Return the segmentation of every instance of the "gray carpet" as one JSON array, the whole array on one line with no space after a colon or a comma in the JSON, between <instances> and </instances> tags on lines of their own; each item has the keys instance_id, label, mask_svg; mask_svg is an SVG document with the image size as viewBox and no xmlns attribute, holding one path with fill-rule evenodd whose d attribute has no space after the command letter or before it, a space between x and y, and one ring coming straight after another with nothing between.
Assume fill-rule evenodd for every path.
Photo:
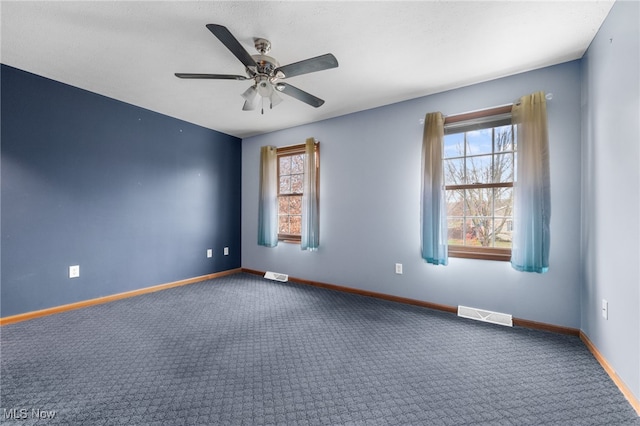
<instances>
[{"instance_id":1,"label":"gray carpet","mask_svg":"<svg viewBox=\"0 0 640 426\"><path fill-rule=\"evenodd\" d=\"M239 274L2 327L0 420L6 424L135 425L267 425L278 424L305 425L640 425L639 418L579 338L520 328L509 328L462 319L451 314L291 283L274 283L252 275ZM56 412L53 419L37 419L37 410Z\"/></svg>"}]
</instances>

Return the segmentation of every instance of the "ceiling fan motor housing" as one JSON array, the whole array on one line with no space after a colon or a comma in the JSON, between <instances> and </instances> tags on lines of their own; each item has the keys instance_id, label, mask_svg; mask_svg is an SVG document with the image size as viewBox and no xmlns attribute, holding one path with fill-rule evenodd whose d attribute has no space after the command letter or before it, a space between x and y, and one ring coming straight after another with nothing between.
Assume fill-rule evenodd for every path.
<instances>
[{"instance_id":1,"label":"ceiling fan motor housing","mask_svg":"<svg viewBox=\"0 0 640 426\"><path fill-rule=\"evenodd\" d=\"M253 58L257 65L257 74L263 74L269 76L273 76L274 71L279 65L278 61L274 58L266 55L261 54L259 55L252 55L252 59Z\"/></svg>"}]
</instances>

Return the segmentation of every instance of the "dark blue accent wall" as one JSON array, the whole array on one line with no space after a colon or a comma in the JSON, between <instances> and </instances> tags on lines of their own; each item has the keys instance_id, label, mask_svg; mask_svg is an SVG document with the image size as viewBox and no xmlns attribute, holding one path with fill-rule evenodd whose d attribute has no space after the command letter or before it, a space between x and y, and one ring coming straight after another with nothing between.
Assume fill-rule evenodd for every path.
<instances>
[{"instance_id":1,"label":"dark blue accent wall","mask_svg":"<svg viewBox=\"0 0 640 426\"><path fill-rule=\"evenodd\" d=\"M3 65L1 69L1 317L8 316L241 267L241 143L240 139ZM68 279L69 265L80 265L80 278ZM207 248L213 248L213 258L206 258ZM223 256L223 247L229 247L229 256Z\"/></svg>"}]
</instances>

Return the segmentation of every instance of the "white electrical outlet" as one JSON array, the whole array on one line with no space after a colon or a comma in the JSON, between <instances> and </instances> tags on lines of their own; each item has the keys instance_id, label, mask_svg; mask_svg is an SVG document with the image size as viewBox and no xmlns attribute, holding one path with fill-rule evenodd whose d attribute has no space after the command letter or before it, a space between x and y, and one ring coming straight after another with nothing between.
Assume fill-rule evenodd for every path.
<instances>
[{"instance_id":1,"label":"white electrical outlet","mask_svg":"<svg viewBox=\"0 0 640 426\"><path fill-rule=\"evenodd\" d=\"M224 247L223 251L225 256L229 255L229 249L228 247Z\"/></svg>"},{"instance_id":2,"label":"white electrical outlet","mask_svg":"<svg viewBox=\"0 0 640 426\"><path fill-rule=\"evenodd\" d=\"M207 249L206 255L207 253L207 258L211 258L213 255L213 250L211 249Z\"/></svg>"},{"instance_id":3,"label":"white electrical outlet","mask_svg":"<svg viewBox=\"0 0 640 426\"><path fill-rule=\"evenodd\" d=\"M75 278L79 277L80 273L79 265L72 265L74 266L69 266L69 278Z\"/></svg>"},{"instance_id":4,"label":"white electrical outlet","mask_svg":"<svg viewBox=\"0 0 640 426\"><path fill-rule=\"evenodd\" d=\"M396 263L395 266L395 273L398 274L403 274L403 265L400 263Z\"/></svg>"},{"instance_id":5,"label":"white electrical outlet","mask_svg":"<svg viewBox=\"0 0 640 426\"><path fill-rule=\"evenodd\" d=\"M608 318L608 304L607 300L603 299L602 300L602 316L606 321Z\"/></svg>"}]
</instances>

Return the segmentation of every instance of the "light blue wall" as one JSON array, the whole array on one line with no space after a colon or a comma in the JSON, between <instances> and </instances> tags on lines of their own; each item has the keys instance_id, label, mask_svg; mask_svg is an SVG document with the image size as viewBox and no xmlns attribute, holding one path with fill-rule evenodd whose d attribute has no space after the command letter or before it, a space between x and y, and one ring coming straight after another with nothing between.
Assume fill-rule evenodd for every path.
<instances>
[{"instance_id":1,"label":"light blue wall","mask_svg":"<svg viewBox=\"0 0 640 426\"><path fill-rule=\"evenodd\" d=\"M580 327L580 133L581 68L579 60L568 63L311 124L243 140L242 169L242 266L249 269L278 271L301 278L452 306L464 305L512 314L514 317L574 328ZM548 103L551 160L552 202L550 271L544 275L517 272L506 262L452 259L447 267L425 264L420 256L420 166L422 126L419 122L427 112L440 111L445 114L454 114L511 103L521 96L539 90L554 94L553 100ZM277 248L258 247L257 242L259 148L264 145L284 146L300 143L311 135L321 141L320 214L321 249L314 253L302 252L297 245L281 243ZM404 275L394 274L394 263L404 264Z\"/></svg>"},{"instance_id":2,"label":"light blue wall","mask_svg":"<svg viewBox=\"0 0 640 426\"><path fill-rule=\"evenodd\" d=\"M581 299L582 311L582 329L639 400L640 398L640 149L640 65L640 3L633 1L617 1L583 59L583 128L584 132L583 143L583 258L584 288ZM601 315L601 299L607 299L609 307L609 318L605 321Z\"/></svg>"}]
</instances>

